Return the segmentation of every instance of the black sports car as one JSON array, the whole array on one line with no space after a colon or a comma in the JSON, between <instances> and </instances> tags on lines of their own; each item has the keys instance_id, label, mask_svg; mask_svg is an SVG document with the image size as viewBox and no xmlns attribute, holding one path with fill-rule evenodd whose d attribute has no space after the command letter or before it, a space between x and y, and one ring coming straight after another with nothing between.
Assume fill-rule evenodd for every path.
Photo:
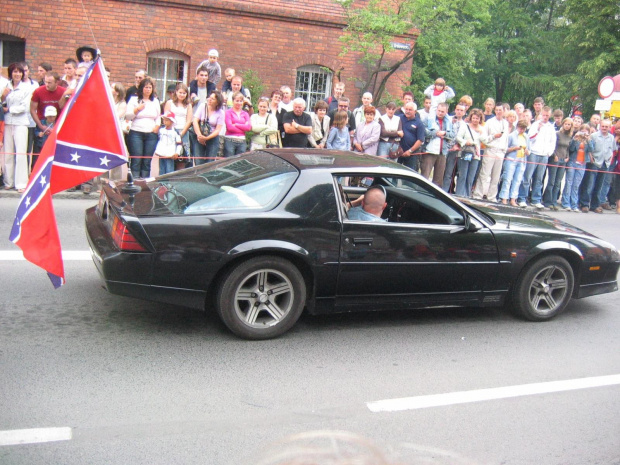
<instances>
[{"instance_id":1,"label":"black sports car","mask_svg":"<svg viewBox=\"0 0 620 465\"><path fill-rule=\"evenodd\" d=\"M94 261L110 293L202 309L214 307L227 327L236 335L250 339L267 339L283 334L294 325L305 307L311 314L365 310L455 306L499 306L509 302L525 319L548 320L563 310L571 299L616 291L620 255L612 245L580 229L541 214L495 204L453 198L406 167L378 157L329 150L271 149L230 158L143 181L104 185L98 206L86 211L86 229ZM387 198L381 221L350 220L348 207L372 186L380 186Z\"/></svg>"}]
</instances>

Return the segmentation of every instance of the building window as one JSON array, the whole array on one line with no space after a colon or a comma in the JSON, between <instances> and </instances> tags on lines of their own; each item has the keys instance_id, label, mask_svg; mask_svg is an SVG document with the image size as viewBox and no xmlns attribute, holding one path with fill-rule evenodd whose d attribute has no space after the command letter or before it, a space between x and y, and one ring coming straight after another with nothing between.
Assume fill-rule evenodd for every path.
<instances>
[{"instance_id":1,"label":"building window","mask_svg":"<svg viewBox=\"0 0 620 465\"><path fill-rule=\"evenodd\" d=\"M0 61L2 67L8 67L11 63L25 61L25 41L22 39L8 35L0 34Z\"/></svg>"},{"instance_id":2,"label":"building window","mask_svg":"<svg viewBox=\"0 0 620 465\"><path fill-rule=\"evenodd\" d=\"M156 90L158 98L163 101L167 98L166 91L167 87L171 84L175 85L180 82L187 83L188 62L187 57L179 53L167 51L160 51L148 54L147 73L156 83Z\"/></svg>"},{"instance_id":3,"label":"building window","mask_svg":"<svg viewBox=\"0 0 620 465\"><path fill-rule=\"evenodd\" d=\"M329 69L314 65L299 67L297 71L295 90L295 97L300 97L307 101L307 109L311 110L318 101L329 97L331 89L332 73Z\"/></svg>"}]
</instances>

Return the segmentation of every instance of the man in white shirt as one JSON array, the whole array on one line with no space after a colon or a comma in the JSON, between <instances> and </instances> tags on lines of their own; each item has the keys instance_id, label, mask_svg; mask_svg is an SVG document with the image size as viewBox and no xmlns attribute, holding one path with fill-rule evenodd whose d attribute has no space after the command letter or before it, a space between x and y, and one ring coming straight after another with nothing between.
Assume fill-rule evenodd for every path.
<instances>
[{"instance_id":1,"label":"man in white shirt","mask_svg":"<svg viewBox=\"0 0 620 465\"><path fill-rule=\"evenodd\" d=\"M529 193L530 183L532 186L531 205L539 209L544 209L544 205L541 203L542 197L543 178L545 173L547 160L555 152L556 138L556 133L553 124L549 121L552 111L549 106L544 106L541 111L540 116L531 126L528 132L528 136L531 143L530 154L528 158L523 180L519 192L518 203L520 207L527 207L526 199Z\"/></svg>"},{"instance_id":2,"label":"man in white shirt","mask_svg":"<svg viewBox=\"0 0 620 465\"><path fill-rule=\"evenodd\" d=\"M290 87L286 86L283 86L279 89L282 93L282 99L279 104L280 109L286 112L293 111L292 91Z\"/></svg>"},{"instance_id":3,"label":"man in white shirt","mask_svg":"<svg viewBox=\"0 0 620 465\"><path fill-rule=\"evenodd\" d=\"M474 199L481 199L486 195L488 201L495 202L498 191L498 184L507 147L509 124L504 118L504 109L503 104L498 103L495 108L495 117L491 118L485 123L482 135L480 140L486 145L478 178L474 189L473 196Z\"/></svg>"},{"instance_id":4,"label":"man in white shirt","mask_svg":"<svg viewBox=\"0 0 620 465\"><path fill-rule=\"evenodd\" d=\"M373 95L369 92L365 92L362 97L362 105L354 110L353 115L355 122L356 127L362 127L365 123L365 114L364 109L369 106L371 106L373 101ZM381 116L380 112L375 109L375 116L374 120L377 121Z\"/></svg>"}]
</instances>

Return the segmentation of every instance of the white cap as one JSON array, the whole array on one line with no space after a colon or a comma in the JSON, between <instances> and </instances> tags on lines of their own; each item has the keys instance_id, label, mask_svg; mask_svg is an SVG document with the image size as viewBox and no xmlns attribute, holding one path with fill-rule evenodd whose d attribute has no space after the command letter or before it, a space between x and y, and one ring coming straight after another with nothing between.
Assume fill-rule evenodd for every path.
<instances>
[{"instance_id":1,"label":"white cap","mask_svg":"<svg viewBox=\"0 0 620 465\"><path fill-rule=\"evenodd\" d=\"M44 111L44 115L45 117L52 116L57 116L57 109L53 106L47 106Z\"/></svg>"}]
</instances>

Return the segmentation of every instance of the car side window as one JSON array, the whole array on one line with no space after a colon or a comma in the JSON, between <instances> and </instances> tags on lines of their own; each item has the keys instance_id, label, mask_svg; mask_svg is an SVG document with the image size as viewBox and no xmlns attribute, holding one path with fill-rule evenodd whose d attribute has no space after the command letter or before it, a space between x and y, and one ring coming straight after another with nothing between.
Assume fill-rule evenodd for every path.
<instances>
[{"instance_id":1,"label":"car side window","mask_svg":"<svg viewBox=\"0 0 620 465\"><path fill-rule=\"evenodd\" d=\"M387 194L386 201L387 205L381 216L389 223L401 223L443 225L464 225L464 218L462 212L449 202L447 198L430 186L426 185L426 181L413 178L373 176L342 176L336 178L336 182L342 187L344 201L353 201L363 195L367 188L376 184L382 185L385 189Z\"/></svg>"}]
</instances>

